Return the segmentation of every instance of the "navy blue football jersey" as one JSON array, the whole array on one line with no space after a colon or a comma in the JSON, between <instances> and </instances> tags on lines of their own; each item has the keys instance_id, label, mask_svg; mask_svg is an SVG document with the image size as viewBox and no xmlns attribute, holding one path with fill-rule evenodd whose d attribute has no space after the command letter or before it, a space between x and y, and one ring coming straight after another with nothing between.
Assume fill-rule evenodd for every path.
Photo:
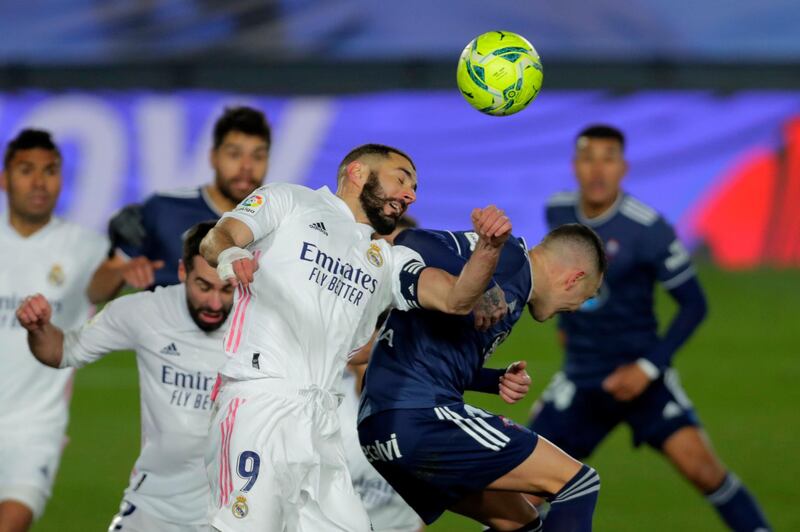
<instances>
[{"instance_id":1,"label":"navy blue football jersey","mask_svg":"<svg viewBox=\"0 0 800 532\"><path fill-rule=\"evenodd\" d=\"M145 256L151 260L162 260L166 263L163 268L155 271L155 286L164 286L178 284L177 267L182 254L183 236L188 229L200 222L219 219L222 214L213 208L211 201L206 195L202 188L195 188L155 194L149 197L142 206L142 222L147 235L140 249L129 244L119 247L128 257Z\"/></svg>"},{"instance_id":2,"label":"navy blue football jersey","mask_svg":"<svg viewBox=\"0 0 800 532\"><path fill-rule=\"evenodd\" d=\"M586 302L578 312L560 315L559 326L565 336L566 357L564 370L570 380L578 384L597 385L617 367L648 355L658 341L656 318L654 312L654 287L658 281L668 290L677 287L695 275L688 252L677 238L672 227L653 209L627 194L622 194L607 212L595 218L588 219L580 213L578 193L558 193L549 200L546 211L547 224L551 229L567 223L581 223L592 227L603 240L609 263L608 271L597 296Z\"/></svg>"},{"instance_id":3,"label":"navy blue football jersey","mask_svg":"<svg viewBox=\"0 0 800 532\"><path fill-rule=\"evenodd\" d=\"M420 309L404 312L391 312L375 344L367 372L359 420L381 411L402 408L423 408L463 401L463 394L476 377L484 363L507 336L525 309L532 290L531 268L525 241L511 236L503 247L493 281L503 289L509 309L505 317L484 333L475 329L473 315L456 316ZM419 252L427 265L443 269L457 276L473 251L478 239L475 232L452 232L409 229L399 235L395 242Z\"/></svg>"}]
</instances>

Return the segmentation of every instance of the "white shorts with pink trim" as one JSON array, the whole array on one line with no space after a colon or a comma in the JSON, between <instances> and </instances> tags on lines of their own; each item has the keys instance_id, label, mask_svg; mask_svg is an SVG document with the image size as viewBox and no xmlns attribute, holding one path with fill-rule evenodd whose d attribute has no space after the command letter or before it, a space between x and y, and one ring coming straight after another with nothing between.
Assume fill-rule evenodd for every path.
<instances>
[{"instance_id":1,"label":"white shorts with pink trim","mask_svg":"<svg viewBox=\"0 0 800 532\"><path fill-rule=\"evenodd\" d=\"M321 531L365 532L370 530L370 523L359 497L354 490L345 457L337 412L339 397L319 388L300 390L284 381L275 379L260 379L248 381L225 381L216 400L206 463L211 487L210 524L220 531Z\"/></svg>"}]
</instances>

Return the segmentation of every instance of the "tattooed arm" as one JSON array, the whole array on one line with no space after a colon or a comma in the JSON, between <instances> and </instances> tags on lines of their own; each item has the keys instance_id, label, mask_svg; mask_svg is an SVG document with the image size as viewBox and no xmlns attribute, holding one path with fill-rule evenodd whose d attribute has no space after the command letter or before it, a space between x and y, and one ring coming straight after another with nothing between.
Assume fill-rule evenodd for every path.
<instances>
[{"instance_id":1,"label":"tattooed arm","mask_svg":"<svg viewBox=\"0 0 800 532\"><path fill-rule=\"evenodd\" d=\"M496 283L492 288L486 291L476 304L473 310L475 325L478 330L485 331L493 324L503 318L507 312L508 308L503 290Z\"/></svg>"}]
</instances>

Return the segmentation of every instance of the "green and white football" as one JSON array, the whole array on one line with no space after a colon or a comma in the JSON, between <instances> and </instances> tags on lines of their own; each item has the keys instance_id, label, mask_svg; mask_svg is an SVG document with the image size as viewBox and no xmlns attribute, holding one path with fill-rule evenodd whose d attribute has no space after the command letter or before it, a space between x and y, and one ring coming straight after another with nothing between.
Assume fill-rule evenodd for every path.
<instances>
[{"instance_id":1,"label":"green and white football","mask_svg":"<svg viewBox=\"0 0 800 532\"><path fill-rule=\"evenodd\" d=\"M515 33L503 31L491 31L478 36L467 45L460 56L457 71L457 83L460 91L466 100L475 108L484 113L496 116L504 116L516 113L523 109L533 101L539 93L543 79L543 70L539 56L529 41Z\"/></svg>"}]
</instances>

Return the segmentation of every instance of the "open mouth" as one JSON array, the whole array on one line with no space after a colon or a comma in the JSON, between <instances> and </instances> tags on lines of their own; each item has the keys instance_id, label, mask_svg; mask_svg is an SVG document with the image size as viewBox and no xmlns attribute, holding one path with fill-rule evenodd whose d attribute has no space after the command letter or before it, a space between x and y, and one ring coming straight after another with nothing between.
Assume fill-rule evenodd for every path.
<instances>
[{"instance_id":1,"label":"open mouth","mask_svg":"<svg viewBox=\"0 0 800 532\"><path fill-rule=\"evenodd\" d=\"M198 314L200 318L203 322L210 323L219 323L224 317L222 313L218 312L200 311Z\"/></svg>"},{"instance_id":2,"label":"open mouth","mask_svg":"<svg viewBox=\"0 0 800 532\"><path fill-rule=\"evenodd\" d=\"M392 200L387 203L392 210L395 215L399 217L403 214L404 206L402 202L396 200Z\"/></svg>"}]
</instances>

